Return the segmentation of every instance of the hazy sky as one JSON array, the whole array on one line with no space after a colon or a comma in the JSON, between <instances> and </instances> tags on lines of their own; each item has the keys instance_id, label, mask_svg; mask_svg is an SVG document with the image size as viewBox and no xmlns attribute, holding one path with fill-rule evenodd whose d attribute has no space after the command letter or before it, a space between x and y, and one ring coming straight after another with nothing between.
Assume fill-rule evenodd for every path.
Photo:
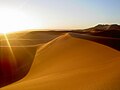
<instances>
[{"instance_id":1,"label":"hazy sky","mask_svg":"<svg viewBox=\"0 0 120 90\"><path fill-rule=\"evenodd\" d=\"M96 24L101 23L116 23L120 24L120 0L0 0L0 8L6 7L12 9L16 9L16 10L24 13L33 19L31 21L33 20L36 25L36 27L45 28L85 28L96 25Z\"/></svg>"}]
</instances>

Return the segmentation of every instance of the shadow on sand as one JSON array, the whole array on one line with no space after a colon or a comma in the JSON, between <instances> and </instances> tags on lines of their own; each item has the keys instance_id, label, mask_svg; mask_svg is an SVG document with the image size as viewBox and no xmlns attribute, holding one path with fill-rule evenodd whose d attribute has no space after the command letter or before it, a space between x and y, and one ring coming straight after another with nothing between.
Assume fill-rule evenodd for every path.
<instances>
[{"instance_id":1,"label":"shadow on sand","mask_svg":"<svg viewBox=\"0 0 120 90\"><path fill-rule=\"evenodd\" d=\"M35 56L37 48L38 48L38 45L26 45L28 44L21 46L22 45L11 46L7 44L6 45L2 45L3 41L2 41L0 41L0 87L2 87L12 83L19 80L25 76L28 72L31 66ZM4 41L4 42L8 42L6 41ZM16 42L18 41L13 41Z\"/></svg>"}]
</instances>

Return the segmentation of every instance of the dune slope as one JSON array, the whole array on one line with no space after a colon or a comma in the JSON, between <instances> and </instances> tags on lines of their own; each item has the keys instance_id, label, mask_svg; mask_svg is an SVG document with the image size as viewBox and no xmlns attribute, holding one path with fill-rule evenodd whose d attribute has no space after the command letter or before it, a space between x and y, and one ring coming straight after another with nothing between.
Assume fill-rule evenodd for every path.
<instances>
[{"instance_id":1,"label":"dune slope","mask_svg":"<svg viewBox=\"0 0 120 90\"><path fill-rule=\"evenodd\" d=\"M19 81L8 86L1 88L1 90L120 90L120 69L119 71L120 65L120 52L104 45L100 44L90 41L78 38L73 37L68 34L65 34L47 43L38 49L37 54L34 61L29 73L26 77Z\"/></svg>"},{"instance_id":2,"label":"dune slope","mask_svg":"<svg viewBox=\"0 0 120 90\"><path fill-rule=\"evenodd\" d=\"M38 46L30 46L26 47L28 46L24 47L26 46L20 47L19 46L17 47L11 46L11 48L7 46L0 46L0 88L7 85L17 81L23 78L28 73L34 59L36 53L37 47Z\"/></svg>"}]
</instances>

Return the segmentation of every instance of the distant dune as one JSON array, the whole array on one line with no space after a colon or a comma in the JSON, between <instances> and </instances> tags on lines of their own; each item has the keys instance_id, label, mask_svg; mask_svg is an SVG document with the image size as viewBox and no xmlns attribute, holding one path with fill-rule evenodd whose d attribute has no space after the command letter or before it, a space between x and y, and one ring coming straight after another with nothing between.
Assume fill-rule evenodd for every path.
<instances>
[{"instance_id":1,"label":"distant dune","mask_svg":"<svg viewBox=\"0 0 120 90\"><path fill-rule=\"evenodd\" d=\"M80 38L77 37L79 36L72 35L72 37L69 33L62 35L46 43L39 47L33 63L31 68L29 72L24 78L19 81L7 86L6 86L0 89L3 90L120 90L120 69L119 71L120 65L120 53L119 51L105 45L99 43L84 39Z\"/></svg>"},{"instance_id":2,"label":"distant dune","mask_svg":"<svg viewBox=\"0 0 120 90\"><path fill-rule=\"evenodd\" d=\"M106 31L109 30L107 31L112 30L120 30L120 25L116 24L110 24L112 25L104 24L99 24L94 27L86 29L86 30L91 31Z\"/></svg>"},{"instance_id":3,"label":"distant dune","mask_svg":"<svg viewBox=\"0 0 120 90\"><path fill-rule=\"evenodd\" d=\"M91 35L100 36L109 37L120 38L120 30L111 30L107 31L104 31L91 33Z\"/></svg>"},{"instance_id":4,"label":"distant dune","mask_svg":"<svg viewBox=\"0 0 120 90\"><path fill-rule=\"evenodd\" d=\"M86 33L97 36L111 37L116 38L120 38L120 25L115 24L109 25L100 25L102 24L95 26L96 27L89 28L84 30L84 33Z\"/></svg>"}]
</instances>

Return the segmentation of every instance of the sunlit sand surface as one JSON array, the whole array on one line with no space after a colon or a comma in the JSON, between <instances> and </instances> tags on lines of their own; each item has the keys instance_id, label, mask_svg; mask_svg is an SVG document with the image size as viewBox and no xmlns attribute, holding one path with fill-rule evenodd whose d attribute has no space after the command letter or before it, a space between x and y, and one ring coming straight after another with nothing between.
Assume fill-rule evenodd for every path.
<instances>
[{"instance_id":1,"label":"sunlit sand surface","mask_svg":"<svg viewBox=\"0 0 120 90\"><path fill-rule=\"evenodd\" d=\"M42 41L43 42L38 41L37 43L32 42L30 42L35 44L33 45L37 45L37 53L35 47L26 47L28 44L24 47L12 47L12 49L16 57L16 62L22 66L18 68L18 76L26 72L23 71L29 71L26 76L22 79L7 86L1 88L1 90L120 90L120 69L119 71L120 65L120 54L119 50L113 48L102 44L100 43L94 42L94 40L89 40L85 38L83 40L83 35L82 37L74 36L77 34L71 34L67 33L62 35L58 34L58 35L54 34L52 35L57 35L53 37L50 33L48 36L51 35L51 40L46 38L44 42ZM30 55L28 53L28 52L33 55L31 59ZM9 51L5 50L4 55ZM15 66L10 67L16 69L13 67L17 67ZM10 74L10 71L6 72ZM33 60L34 55L35 56L34 60ZM35 54L36 51L36 56ZM31 65L32 62L32 67Z\"/></svg>"}]
</instances>

